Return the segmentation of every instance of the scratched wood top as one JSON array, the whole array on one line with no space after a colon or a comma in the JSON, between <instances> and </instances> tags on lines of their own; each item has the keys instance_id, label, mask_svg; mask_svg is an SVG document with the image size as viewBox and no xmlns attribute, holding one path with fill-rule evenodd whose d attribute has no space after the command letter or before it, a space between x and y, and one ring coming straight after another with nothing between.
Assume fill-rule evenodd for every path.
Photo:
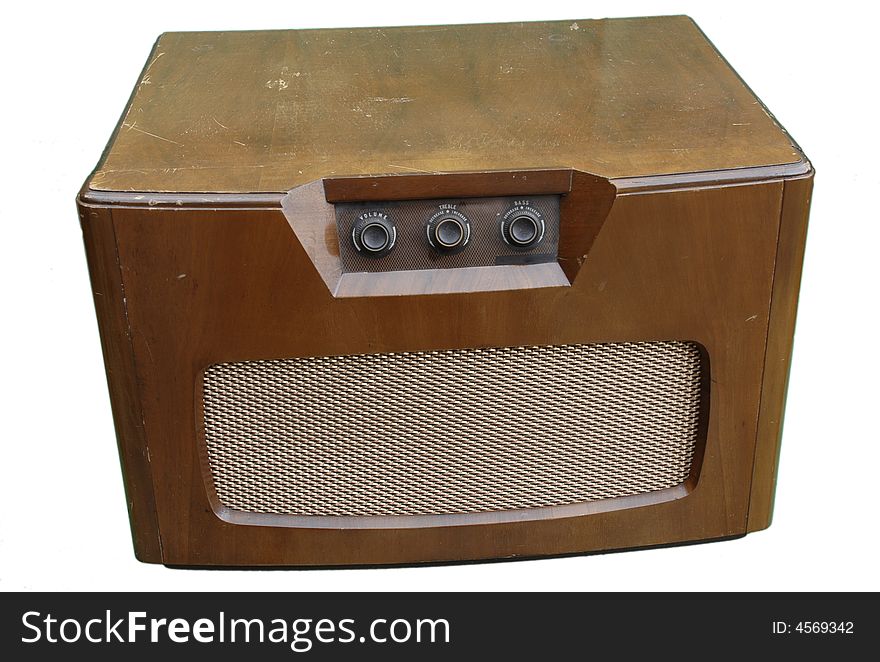
<instances>
[{"instance_id":1,"label":"scratched wood top","mask_svg":"<svg viewBox=\"0 0 880 662\"><path fill-rule=\"evenodd\" d=\"M570 167L613 178L710 171L799 163L803 155L688 17L677 17L458 26L163 34L155 45L115 136L88 185L95 191L280 193L323 176Z\"/></svg>"}]
</instances>

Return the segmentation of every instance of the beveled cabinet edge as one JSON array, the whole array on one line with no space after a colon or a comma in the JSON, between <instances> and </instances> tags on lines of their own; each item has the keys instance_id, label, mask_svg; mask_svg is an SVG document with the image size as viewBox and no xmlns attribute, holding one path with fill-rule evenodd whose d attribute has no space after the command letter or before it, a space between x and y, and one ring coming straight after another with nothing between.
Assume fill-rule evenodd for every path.
<instances>
[{"instance_id":1,"label":"beveled cabinet edge","mask_svg":"<svg viewBox=\"0 0 880 662\"><path fill-rule=\"evenodd\" d=\"M236 209L280 208L283 199L290 191L280 191L272 193L250 193L211 191L166 192L162 191L108 191L88 188L91 175L83 185L78 197L80 204L88 206L117 206L122 207ZM607 179L614 187L618 194L644 193L688 187L698 188L757 182L778 179L796 178L813 172L811 164L805 157L791 163L725 170L659 174L632 178L624 177ZM328 176L324 181L363 179L367 176ZM549 171L570 173L575 171L565 168L554 168L548 169L534 168L534 172ZM392 178L406 176L399 173L383 173L384 177ZM432 174L444 176L466 174L436 172ZM508 173L513 171L484 171L484 173Z\"/></svg>"},{"instance_id":2,"label":"beveled cabinet edge","mask_svg":"<svg viewBox=\"0 0 880 662\"><path fill-rule=\"evenodd\" d=\"M469 526L581 517L594 514L645 507L685 498L698 487L708 436L711 407L711 362L706 348L699 342L684 340L699 351L700 371L700 399L698 427L688 476L680 483L671 487L650 492L578 503L500 511L422 515L376 516L304 516L260 513L235 510L224 505L217 494L208 456L205 422L204 382L206 371L215 364L206 365L199 369L194 380L195 430L199 468L209 505L219 520L232 525L283 528L324 529L382 529L387 530Z\"/></svg>"},{"instance_id":3,"label":"beveled cabinet edge","mask_svg":"<svg viewBox=\"0 0 880 662\"><path fill-rule=\"evenodd\" d=\"M79 213L100 337L107 381L128 510L132 540L136 557L141 561L157 563L163 560L151 467L142 411L142 395L139 387L130 330L128 323L111 209L77 204Z\"/></svg>"},{"instance_id":4,"label":"beveled cabinet edge","mask_svg":"<svg viewBox=\"0 0 880 662\"><path fill-rule=\"evenodd\" d=\"M672 487L647 493L604 499L582 503L504 511L492 511L473 513L385 516L303 516L254 513L233 510L221 505L213 510L215 515L226 523L239 526L253 526L290 528L348 530L355 529L374 529L391 530L466 526L524 522L581 517L601 513L651 506L687 497L694 490L687 480Z\"/></svg>"},{"instance_id":5,"label":"beveled cabinet edge","mask_svg":"<svg viewBox=\"0 0 880 662\"><path fill-rule=\"evenodd\" d=\"M785 408L793 348L797 310L805 249L812 190L815 172L811 168L809 172L799 177L785 180L773 280L761 395L747 523L748 532L768 528L772 519Z\"/></svg>"}]
</instances>

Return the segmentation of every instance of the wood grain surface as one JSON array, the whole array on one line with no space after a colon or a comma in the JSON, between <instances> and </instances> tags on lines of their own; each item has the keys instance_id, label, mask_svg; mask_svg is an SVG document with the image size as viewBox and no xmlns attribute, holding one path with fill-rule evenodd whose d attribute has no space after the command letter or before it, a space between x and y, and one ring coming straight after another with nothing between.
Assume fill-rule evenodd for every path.
<instances>
[{"instance_id":1,"label":"wood grain surface","mask_svg":"<svg viewBox=\"0 0 880 662\"><path fill-rule=\"evenodd\" d=\"M90 278L102 345L121 466L124 478L126 497L135 552L139 559L146 562L158 562L162 560L149 451L143 423L142 393L138 383L127 316L111 210L105 208L80 206L79 211L84 241L89 261Z\"/></svg>"},{"instance_id":2,"label":"wood grain surface","mask_svg":"<svg viewBox=\"0 0 880 662\"><path fill-rule=\"evenodd\" d=\"M355 29L163 34L156 43L113 140L88 186L95 191L281 193L323 177L534 168L572 168L612 179L803 163L804 156L688 17Z\"/></svg>"}]
</instances>

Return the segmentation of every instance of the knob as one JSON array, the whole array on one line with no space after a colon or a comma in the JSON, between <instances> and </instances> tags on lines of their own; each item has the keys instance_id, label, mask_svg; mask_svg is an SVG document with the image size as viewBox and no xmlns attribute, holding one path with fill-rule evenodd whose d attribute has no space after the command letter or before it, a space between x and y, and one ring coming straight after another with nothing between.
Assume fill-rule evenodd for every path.
<instances>
[{"instance_id":1,"label":"knob","mask_svg":"<svg viewBox=\"0 0 880 662\"><path fill-rule=\"evenodd\" d=\"M502 218L501 233L503 240L514 249L521 250L529 249L537 245L543 240L545 232L545 225L543 217L539 211L527 205L517 205L506 212Z\"/></svg>"},{"instance_id":2,"label":"knob","mask_svg":"<svg viewBox=\"0 0 880 662\"><path fill-rule=\"evenodd\" d=\"M426 228L428 241L432 248L441 253L448 254L454 254L462 251L468 244L471 234L471 227L468 219L464 214L453 209L445 209L437 212L428 220Z\"/></svg>"},{"instance_id":3,"label":"knob","mask_svg":"<svg viewBox=\"0 0 880 662\"><path fill-rule=\"evenodd\" d=\"M388 215L380 211L369 211L360 215L354 225L352 232L352 241L357 251L364 255L378 258L387 254L393 249L396 239L397 233L395 224Z\"/></svg>"}]
</instances>

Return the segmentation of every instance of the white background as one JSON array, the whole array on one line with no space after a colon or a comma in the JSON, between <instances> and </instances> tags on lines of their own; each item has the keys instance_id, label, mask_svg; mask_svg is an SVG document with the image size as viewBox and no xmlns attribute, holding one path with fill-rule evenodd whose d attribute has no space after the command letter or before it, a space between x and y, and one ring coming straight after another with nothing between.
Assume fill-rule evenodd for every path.
<instances>
[{"instance_id":1,"label":"white background","mask_svg":"<svg viewBox=\"0 0 880 662\"><path fill-rule=\"evenodd\" d=\"M880 180L877 165L878 12L875 3L761 2L456 2L192 2L151 0L145 3L16 3L5 8L2 28L0 158L4 190L0 204L3 304L0 374L0 590L28 589L427 590L879 589L877 562L879 453L877 327ZM804 148L817 170L774 520L772 528L732 542L574 558L430 568L300 571L183 571L139 563L133 557L101 353L74 200L76 192L99 157L156 38L162 31L360 26L590 18L689 13Z\"/></svg>"}]
</instances>

